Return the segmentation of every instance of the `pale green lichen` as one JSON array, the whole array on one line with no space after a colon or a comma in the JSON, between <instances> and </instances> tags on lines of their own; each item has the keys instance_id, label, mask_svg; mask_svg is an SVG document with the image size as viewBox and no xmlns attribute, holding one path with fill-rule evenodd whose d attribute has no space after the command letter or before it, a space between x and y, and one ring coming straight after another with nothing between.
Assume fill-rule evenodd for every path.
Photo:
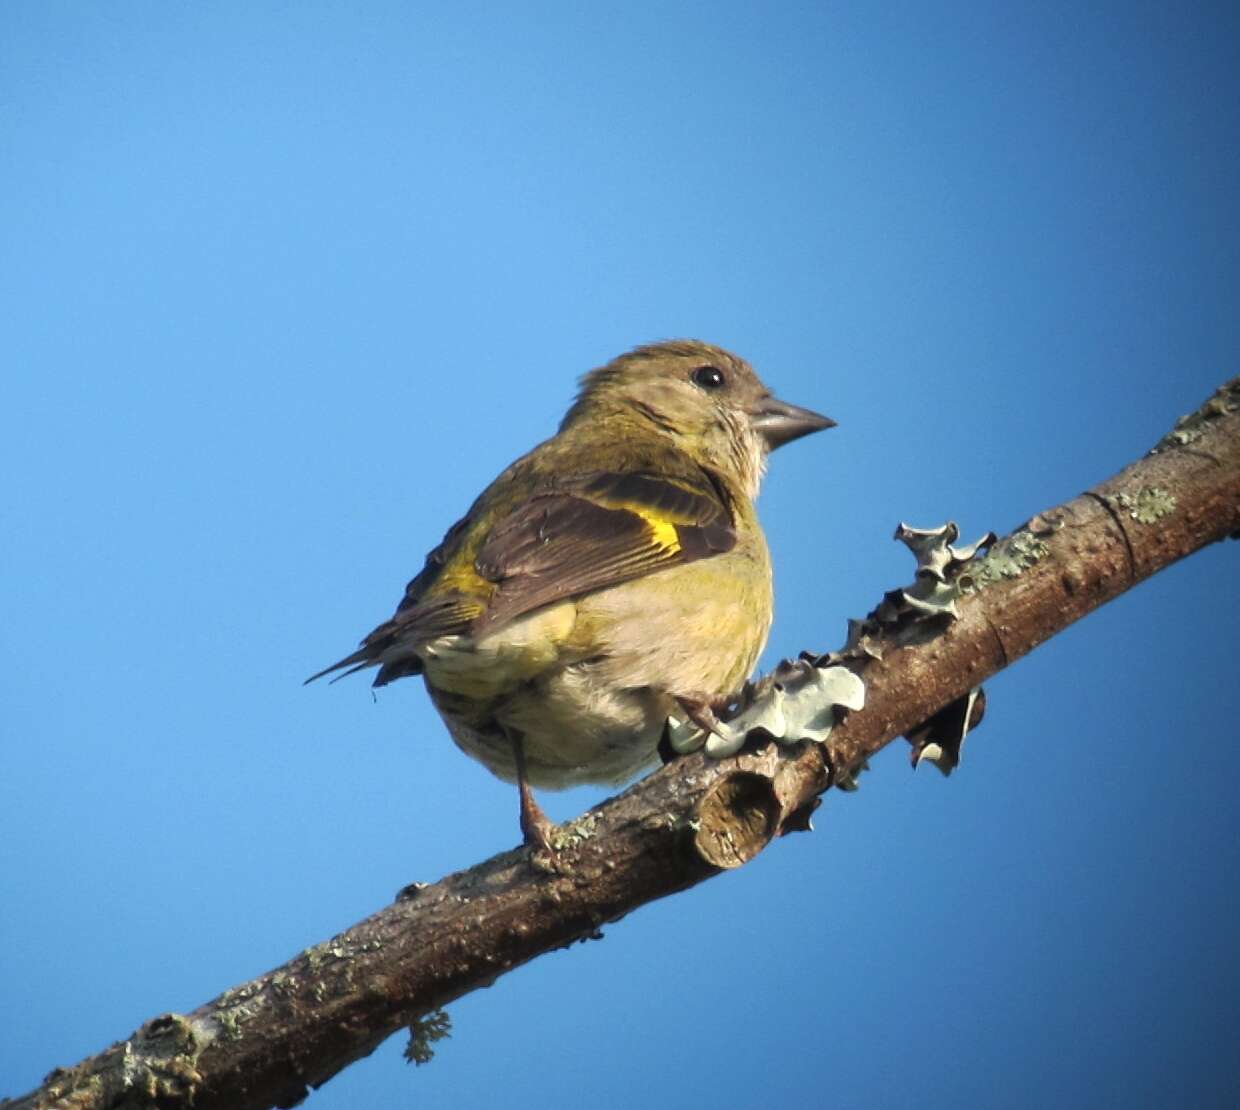
<instances>
[{"instance_id":1,"label":"pale green lichen","mask_svg":"<svg viewBox=\"0 0 1240 1110\"><path fill-rule=\"evenodd\" d=\"M825 742L843 713L864 708L866 686L857 672L873 659L880 658L885 643L899 643L933 634L944 620L958 619L957 601L963 593L976 588L985 580L1011 576L1044 555L1048 547L1029 532L1005 542L1005 558L996 559L979 578L980 552L996 543L993 532L971 544L956 546L960 531L954 521L933 529L917 529L901 523L894 535L912 551L918 562L915 581L908 588L890 591L876 609L863 621L849 621L848 641L842 651L816 656L805 653L799 661L783 661L772 675L746 690L735 715L708 733L675 716L668 719L667 740L673 750L682 754L704 748L707 755L719 759L738 753L752 734L759 732L786 746L803 741ZM855 786L850 775L836 782L843 790Z\"/></svg>"},{"instance_id":2,"label":"pale green lichen","mask_svg":"<svg viewBox=\"0 0 1240 1110\"><path fill-rule=\"evenodd\" d=\"M911 588L901 591L904 601L917 613L927 616L947 615L954 619L960 617L955 603L961 592L957 583L941 581L927 575L920 579Z\"/></svg>"},{"instance_id":3,"label":"pale green lichen","mask_svg":"<svg viewBox=\"0 0 1240 1110\"><path fill-rule=\"evenodd\" d=\"M1171 449L1196 443L1204 436L1212 421L1240 410L1240 376L1225 383L1196 411L1179 418L1170 432L1166 434L1149 453L1155 454Z\"/></svg>"},{"instance_id":4,"label":"pale green lichen","mask_svg":"<svg viewBox=\"0 0 1240 1110\"><path fill-rule=\"evenodd\" d=\"M752 732L760 730L780 744L791 745L806 739L821 743L827 739L838 717L838 709L858 710L864 706L865 683L854 673L844 666L816 666L807 659L794 662L784 661L749 705L717 732L706 733L690 723L669 717L668 739L673 749L683 754L704 747L709 757L724 758L738 752Z\"/></svg>"},{"instance_id":5,"label":"pale green lichen","mask_svg":"<svg viewBox=\"0 0 1240 1110\"><path fill-rule=\"evenodd\" d=\"M1194 442L1202 437L1205 431L1204 424L1194 415L1180 417L1173 429L1162 438L1151 453L1157 453L1176 446L1185 446Z\"/></svg>"},{"instance_id":6,"label":"pale green lichen","mask_svg":"<svg viewBox=\"0 0 1240 1110\"><path fill-rule=\"evenodd\" d=\"M419 1018L414 1019L409 1026L410 1037L404 1052L404 1058L418 1066L428 1063L434 1056L433 1044L451 1036L451 1019L447 1012L441 1009L436 1009Z\"/></svg>"},{"instance_id":7,"label":"pale green lichen","mask_svg":"<svg viewBox=\"0 0 1240 1110\"><path fill-rule=\"evenodd\" d=\"M100 1090L116 1082L119 1096L108 1105L140 1106L190 1106L203 1078L197 1069L198 1058L206 1040L185 1015L168 1013L149 1021L130 1038L109 1050L101 1057L102 1067L94 1060L70 1069L57 1069L47 1077L39 1105L73 1106L97 1104Z\"/></svg>"},{"instance_id":8,"label":"pale green lichen","mask_svg":"<svg viewBox=\"0 0 1240 1110\"><path fill-rule=\"evenodd\" d=\"M348 949L342 945L334 938L304 950L302 954L305 958L310 969L317 972L328 959L343 959L349 956Z\"/></svg>"},{"instance_id":9,"label":"pale green lichen","mask_svg":"<svg viewBox=\"0 0 1240 1110\"><path fill-rule=\"evenodd\" d=\"M919 576L928 575L939 581L945 581L953 577L960 567L974 559L982 548L988 547L995 542L994 533L988 533L973 543L957 547L954 542L959 538L959 529L955 522L950 521L936 529L916 529L902 522L897 527L894 538L905 544L918 560L917 572Z\"/></svg>"},{"instance_id":10,"label":"pale green lichen","mask_svg":"<svg viewBox=\"0 0 1240 1110\"><path fill-rule=\"evenodd\" d=\"M241 1027L245 1021L253 1015L253 1010L244 1006L239 1006L218 1011L214 1015L224 1039L231 1041L239 1040L242 1035Z\"/></svg>"},{"instance_id":11,"label":"pale green lichen","mask_svg":"<svg viewBox=\"0 0 1240 1110\"><path fill-rule=\"evenodd\" d=\"M959 538L959 527L951 521L935 529L915 529L901 522L894 536L912 551L918 562L914 583L907 588L890 591L864 624L875 630L875 626L915 626L920 622L942 618L955 621L960 616L955 603L963 593L968 570L977 563L979 552L995 543L994 533L987 533L974 543L957 547L954 542ZM854 632L850 627L850 642Z\"/></svg>"},{"instance_id":12,"label":"pale green lichen","mask_svg":"<svg viewBox=\"0 0 1240 1110\"><path fill-rule=\"evenodd\" d=\"M912 746L911 761L915 771L924 761L933 764L946 778L961 762L963 744L974 722L974 709L982 695L982 687L974 687L968 694L947 706L918 729L911 731L906 737ZM983 700L976 720L981 719L980 709L985 705Z\"/></svg>"},{"instance_id":13,"label":"pale green lichen","mask_svg":"<svg viewBox=\"0 0 1240 1110\"><path fill-rule=\"evenodd\" d=\"M971 593L1003 580L1017 578L1025 571L1034 566L1049 553L1048 544L1026 529L1021 529L995 544L985 556L972 564L957 580L962 593Z\"/></svg>"},{"instance_id":14,"label":"pale green lichen","mask_svg":"<svg viewBox=\"0 0 1240 1110\"><path fill-rule=\"evenodd\" d=\"M598 816L592 812L587 812L571 822L556 827L552 836L552 847L557 851L573 848L590 839L595 835L598 823Z\"/></svg>"},{"instance_id":15,"label":"pale green lichen","mask_svg":"<svg viewBox=\"0 0 1240 1110\"><path fill-rule=\"evenodd\" d=\"M1152 524L1173 512L1176 506L1176 498L1168 491L1160 487L1145 487L1132 494L1124 492L1114 495L1111 499L1114 503L1127 512L1132 519L1142 524Z\"/></svg>"},{"instance_id":16,"label":"pale green lichen","mask_svg":"<svg viewBox=\"0 0 1240 1110\"><path fill-rule=\"evenodd\" d=\"M882 660L883 645L881 640L875 637L872 622L849 618L847 624L848 631L844 649L838 654L840 658L867 659Z\"/></svg>"}]
</instances>

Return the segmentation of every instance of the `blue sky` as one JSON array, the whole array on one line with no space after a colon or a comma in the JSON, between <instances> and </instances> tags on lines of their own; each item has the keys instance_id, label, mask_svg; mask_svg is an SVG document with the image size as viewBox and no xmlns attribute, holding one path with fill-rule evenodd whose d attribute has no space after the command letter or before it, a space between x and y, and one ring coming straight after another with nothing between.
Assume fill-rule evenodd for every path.
<instances>
[{"instance_id":1,"label":"blue sky","mask_svg":"<svg viewBox=\"0 0 1240 1110\"><path fill-rule=\"evenodd\" d=\"M417 683L300 686L388 614L426 551L500 467L554 429L581 373L640 341L690 334L736 349L786 398L833 415L841 426L778 453L760 503L777 567L777 617L765 665L804 648L829 649L912 565L890 536L897 521L1003 532L1115 472L1240 367L1240 20L1233 5L1039 4L541 5L10 3L0 11L0 439L3 602L0 684L0 1095L20 1092L162 1011L189 1009L374 911L411 880L428 881L510 846L517 836L515 792L455 750ZM456 1031L427 1068L406 1066L399 1036L310 1098L310 1107L656 1105L1006 1106L1230 1106L1240 1101L1235 770L1240 547L1205 550L1070 630L989 684L990 712L953 779L909 771L904 745L883 753L856 795L829 797L812 836L790 838L741 871L649 908L450 1007ZM571 817L604 795L584 789L542 798L555 819Z\"/></svg>"}]
</instances>

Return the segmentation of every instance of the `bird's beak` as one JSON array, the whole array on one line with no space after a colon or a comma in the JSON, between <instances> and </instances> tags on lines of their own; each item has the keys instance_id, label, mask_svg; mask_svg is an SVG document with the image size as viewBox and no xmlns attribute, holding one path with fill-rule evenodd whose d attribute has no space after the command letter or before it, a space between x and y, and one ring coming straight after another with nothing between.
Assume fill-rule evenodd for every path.
<instances>
[{"instance_id":1,"label":"bird's beak","mask_svg":"<svg viewBox=\"0 0 1240 1110\"><path fill-rule=\"evenodd\" d=\"M751 426L764 440L769 450L773 450L785 444L809 434L836 426L836 421L805 408L786 403L772 396L767 396L758 402L749 412Z\"/></svg>"}]
</instances>

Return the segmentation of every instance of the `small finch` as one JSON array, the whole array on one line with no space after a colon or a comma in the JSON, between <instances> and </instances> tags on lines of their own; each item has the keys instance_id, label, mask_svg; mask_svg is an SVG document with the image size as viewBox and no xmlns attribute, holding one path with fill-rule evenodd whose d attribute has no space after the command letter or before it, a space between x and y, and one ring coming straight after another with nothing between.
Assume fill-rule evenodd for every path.
<instances>
[{"instance_id":1,"label":"small finch","mask_svg":"<svg viewBox=\"0 0 1240 1110\"><path fill-rule=\"evenodd\" d=\"M772 575L768 548L753 505L771 449L834 424L834 420L776 399L744 360L704 341L677 340L637 348L583 377L579 393L556 434L506 468L430 553L391 618L366 636L358 650L311 678L377 666L376 686L419 673L458 747L519 788L525 842L548 848L552 828L529 787L563 788L583 783L620 784L655 761L668 717L685 717L705 730L719 727L714 711L727 703L750 675L766 642L773 614Z\"/></svg>"}]
</instances>

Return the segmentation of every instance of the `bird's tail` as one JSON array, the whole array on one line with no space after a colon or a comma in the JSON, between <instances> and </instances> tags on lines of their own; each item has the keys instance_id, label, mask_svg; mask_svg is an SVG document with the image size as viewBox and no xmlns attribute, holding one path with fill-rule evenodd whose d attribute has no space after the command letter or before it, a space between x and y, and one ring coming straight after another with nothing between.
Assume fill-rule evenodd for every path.
<instances>
[{"instance_id":1,"label":"bird's tail","mask_svg":"<svg viewBox=\"0 0 1240 1110\"><path fill-rule=\"evenodd\" d=\"M344 672L334 677L333 682L370 667L379 666L373 685L382 686L398 678L422 673L423 665L414 648L438 637L463 632L480 607L475 602L453 597L406 609L371 632L356 651L306 679L305 685L338 670Z\"/></svg>"},{"instance_id":2,"label":"bird's tail","mask_svg":"<svg viewBox=\"0 0 1240 1110\"><path fill-rule=\"evenodd\" d=\"M307 685L325 676L349 667L332 679L333 683L361 670L378 664L382 661L372 654L372 647L364 643L358 650L309 677L304 681L303 685Z\"/></svg>"}]
</instances>

